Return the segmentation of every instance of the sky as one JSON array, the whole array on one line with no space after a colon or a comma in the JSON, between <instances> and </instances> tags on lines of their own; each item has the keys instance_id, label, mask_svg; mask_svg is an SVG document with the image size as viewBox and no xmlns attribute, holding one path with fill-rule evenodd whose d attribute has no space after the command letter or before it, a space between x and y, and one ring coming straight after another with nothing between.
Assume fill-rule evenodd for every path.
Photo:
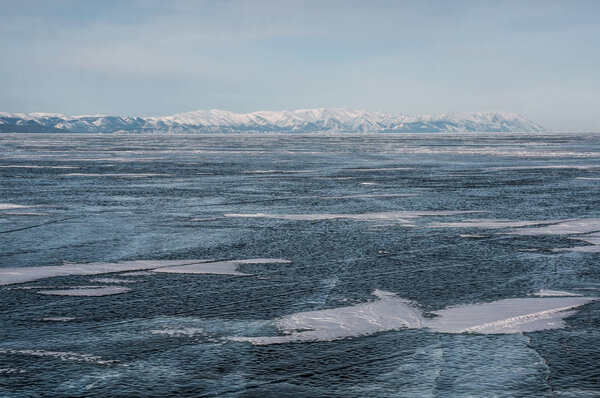
<instances>
[{"instance_id":1,"label":"sky","mask_svg":"<svg viewBox=\"0 0 600 398\"><path fill-rule=\"evenodd\" d=\"M316 108L351 108L411 115L464 111L500 110L519 114L550 129L560 131L600 130L600 0L448 1L343 1L329 0L307 1L168 1L0 0L0 112L55 112L69 115L94 114L160 116L202 109L222 109L238 112Z\"/></svg>"}]
</instances>

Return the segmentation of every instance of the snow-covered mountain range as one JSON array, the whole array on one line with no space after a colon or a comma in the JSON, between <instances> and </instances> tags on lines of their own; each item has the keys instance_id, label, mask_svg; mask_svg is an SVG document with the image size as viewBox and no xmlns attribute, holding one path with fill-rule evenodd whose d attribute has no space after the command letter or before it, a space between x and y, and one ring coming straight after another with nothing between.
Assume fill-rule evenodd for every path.
<instances>
[{"instance_id":1,"label":"snow-covered mountain range","mask_svg":"<svg viewBox=\"0 0 600 398\"><path fill-rule=\"evenodd\" d=\"M70 116L48 113L0 113L0 132L24 132L39 133L62 132L93 133L220 133L247 132L267 132L298 133L331 132L357 133L366 132L459 132L466 131L489 132L531 132L546 131L542 126L533 123L514 113L496 112L452 113L433 115L409 116L398 114L340 109L325 109L321 108L290 111L261 111L242 114L219 110L202 110L161 117L133 117L92 115Z\"/></svg>"}]
</instances>

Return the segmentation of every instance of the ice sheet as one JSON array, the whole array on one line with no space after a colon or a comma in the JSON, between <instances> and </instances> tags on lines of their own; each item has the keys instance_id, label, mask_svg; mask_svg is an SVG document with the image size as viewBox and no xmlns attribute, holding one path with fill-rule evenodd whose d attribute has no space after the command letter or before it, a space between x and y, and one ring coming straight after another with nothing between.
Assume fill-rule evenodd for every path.
<instances>
[{"instance_id":1,"label":"ice sheet","mask_svg":"<svg viewBox=\"0 0 600 398\"><path fill-rule=\"evenodd\" d=\"M593 297L561 296L510 299L500 300L488 303L459 305L434 312L435 318L424 317L419 309L412 303L389 292L375 290L376 300L351 306L292 314L276 320L273 324L285 335L279 336L245 337L233 337L237 341L245 341L258 345L313 341L328 341L405 328L427 328L435 332L448 333L465 333L498 334L525 332L564 327L563 318L573 314L572 310L597 299Z\"/></svg>"},{"instance_id":2,"label":"ice sheet","mask_svg":"<svg viewBox=\"0 0 600 398\"><path fill-rule=\"evenodd\" d=\"M126 293L132 290L126 287L112 286L106 286L104 287L92 287L70 288L66 289L46 290L42 290L36 292L44 295L69 296L79 296L96 297L120 294Z\"/></svg>"},{"instance_id":3,"label":"ice sheet","mask_svg":"<svg viewBox=\"0 0 600 398\"><path fill-rule=\"evenodd\" d=\"M200 259L194 260L141 260L127 261L115 263L107 263L103 262L78 264L76 263L69 263L57 266L24 267L0 268L0 285L5 285L29 282L41 279L60 276L79 275L93 275L129 271L144 270L183 265L201 263L210 260Z\"/></svg>"},{"instance_id":4,"label":"ice sheet","mask_svg":"<svg viewBox=\"0 0 600 398\"><path fill-rule=\"evenodd\" d=\"M247 259L237 260L221 261L206 263L202 263L164 268L156 269L152 272L167 273L196 274L215 274L241 276L250 276L253 274L244 273L237 270L240 264L259 264L282 263L290 263L291 260L270 258L257 258L255 259Z\"/></svg>"}]
</instances>

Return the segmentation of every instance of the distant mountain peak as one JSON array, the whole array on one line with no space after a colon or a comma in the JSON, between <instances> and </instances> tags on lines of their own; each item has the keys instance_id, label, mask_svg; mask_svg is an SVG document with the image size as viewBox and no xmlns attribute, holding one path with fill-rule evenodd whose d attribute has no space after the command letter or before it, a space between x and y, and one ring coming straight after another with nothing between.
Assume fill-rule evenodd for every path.
<instances>
[{"instance_id":1,"label":"distant mountain peak","mask_svg":"<svg viewBox=\"0 0 600 398\"><path fill-rule=\"evenodd\" d=\"M310 133L325 132L357 133L374 132L467 132L471 131L486 132L534 132L547 131L542 127L517 114L499 111L461 112L414 116L338 108L316 108L290 111L260 111L248 113L238 113L222 110L200 110L159 117L130 117L95 115L66 116L54 113L0 113L0 132L54 132L109 133L118 132L141 133L223 133L246 132Z\"/></svg>"}]
</instances>

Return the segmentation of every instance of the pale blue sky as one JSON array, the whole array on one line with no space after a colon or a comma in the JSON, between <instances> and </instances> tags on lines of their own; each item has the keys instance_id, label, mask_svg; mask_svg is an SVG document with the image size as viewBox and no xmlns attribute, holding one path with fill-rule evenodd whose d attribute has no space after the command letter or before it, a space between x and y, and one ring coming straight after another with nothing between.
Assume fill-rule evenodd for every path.
<instances>
[{"instance_id":1,"label":"pale blue sky","mask_svg":"<svg viewBox=\"0 0 600 398\"><path fill-rule=\"evenodd\" d=\"M438 113L454 111L500 110L515 112L554 130L600 130L600 1L448 1L164 1L0 0L0 112L56 112L69 114L165 115L199 109L224 109L239 112L324 107L341 107L409 114Z\"/></svg>"}]
</instances>

